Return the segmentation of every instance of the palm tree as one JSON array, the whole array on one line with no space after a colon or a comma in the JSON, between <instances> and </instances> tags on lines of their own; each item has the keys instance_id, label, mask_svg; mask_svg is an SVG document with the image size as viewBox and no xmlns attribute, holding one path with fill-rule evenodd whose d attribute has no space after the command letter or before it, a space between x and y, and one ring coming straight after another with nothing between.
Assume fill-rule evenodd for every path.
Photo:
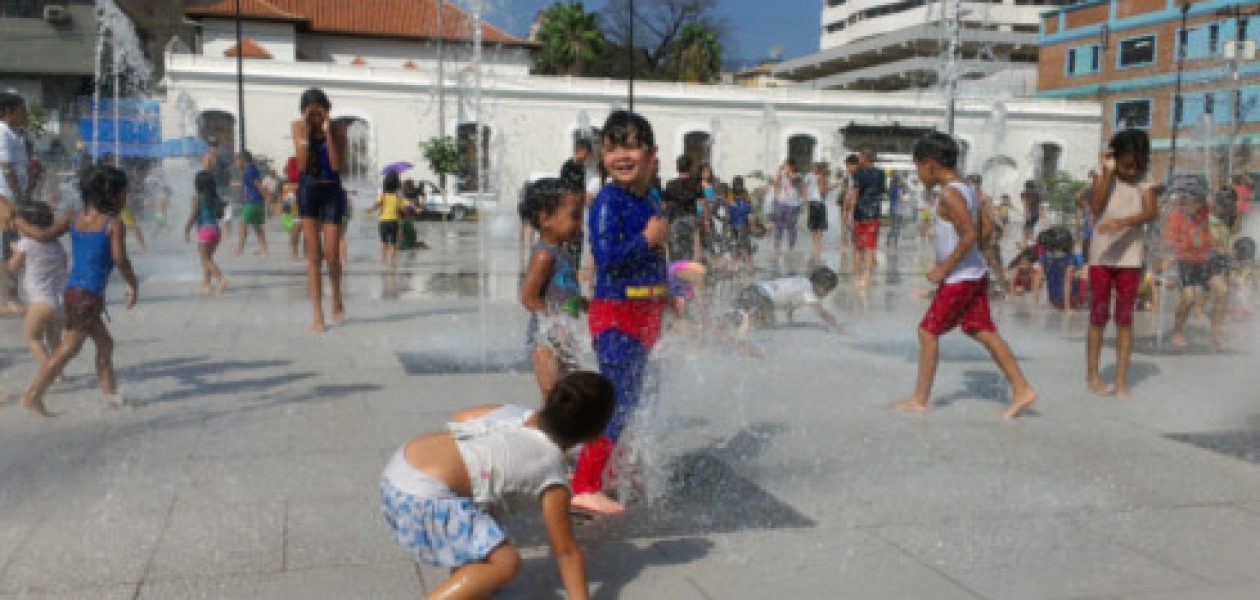
<instances>
[{"instance_id":1,"label":"palm tree","mask_svg":"<svg viewBox=\"0 0 1260 600\"><path fill-rule=\"evenodd\" d=\"M598 15L586 11L581 1L571 2L558 2L545 9L539 18L538 40L544 45L535 57L535 70L541 74L561 74L575 76L584 76L590 74L591 69L607 47L600 25Z\"/></svg>"},{"instance_id":2,"label":"palm tree","mask_svg":"<svg viewBox=\"0 0 1260 600\"><path fill-rule=\"evenodd\" d=\"M671 60L674 71L679 80L693 82L709 82L714 80L720 75L722 46L717 32L703 23L693 22L683 27L674 46Z\"/></svg>"}]
</instances>

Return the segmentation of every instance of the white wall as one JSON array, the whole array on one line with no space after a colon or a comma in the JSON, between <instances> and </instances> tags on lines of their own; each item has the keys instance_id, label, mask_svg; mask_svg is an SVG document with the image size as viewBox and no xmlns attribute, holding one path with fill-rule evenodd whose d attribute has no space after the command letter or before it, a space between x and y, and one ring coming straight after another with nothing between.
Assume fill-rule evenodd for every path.
<instances>
[{"instance_id":1,"label":"white wall","mask_svg":"<svg viewBox=\"0 0 1260 600\"><path fill-rule=\"evenodd\" d=\"M295 62L296 36L294 25L287 23L242 22L242 36L252 39L270 53L275 61ZM215 58L224 57L224 53L236 45L236 33L234 20L204 19L202 23L202 55Z\"/></svg>"}]
</instances>

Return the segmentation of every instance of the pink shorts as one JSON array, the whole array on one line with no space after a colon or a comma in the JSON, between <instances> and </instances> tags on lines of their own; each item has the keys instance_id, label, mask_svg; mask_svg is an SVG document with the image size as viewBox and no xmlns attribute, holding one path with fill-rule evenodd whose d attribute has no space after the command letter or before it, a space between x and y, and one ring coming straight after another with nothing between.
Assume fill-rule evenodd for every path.
<instances>
[{"instance_id":1,"label":"pink shorts","mask_svg":"<svg viewBox=\"0 0 1260 600\"><path fill-rule=\"evenodd\" d=\"M198 243L205 244L219 244L221 233L218 225L202 225L198 227L197 236Z\"/></svg>"},{"instance_id":2,"label":"pink shorts","mask_svg":"<svg viewBox=\"0 0 1260 600\"><path fill-rule=\"evenodd\" d=\"M988 299L988 277L982 279L940 284L936 292L933 301L920 324L921 329L935 336L940 336L959 326L968 334L984 331L996 332L996 327L992 321Z\"/></svg>"},{"instance_id":3,"label":"pink shorts","mask_svg":"<svg viewBox=\"0 0 1260 600\"><path fill-rule=\"evenodd\" d=\"M880 221L876 219L855 222L854 227L854 235L857 248L861 250L872 250L878 248L878 235L880 227Z\"/></svg>"},{"instance_id":4,"label":"pink shorts","mask_svg":"<svg viewBox=\"0 0 1260 600\"><path fill-rule=\"evenodd\" d=\"M1092 299L1090 311L1090 324L1099 327L1106 325L1111 315L1111 295L1114 287L1116 297L1114 312L1114 320L1117 326L1132 326L1135 302L1140 281L1141 269L1099 266L1089 266L1089 276Z\"/></svg>"}]
</instances>

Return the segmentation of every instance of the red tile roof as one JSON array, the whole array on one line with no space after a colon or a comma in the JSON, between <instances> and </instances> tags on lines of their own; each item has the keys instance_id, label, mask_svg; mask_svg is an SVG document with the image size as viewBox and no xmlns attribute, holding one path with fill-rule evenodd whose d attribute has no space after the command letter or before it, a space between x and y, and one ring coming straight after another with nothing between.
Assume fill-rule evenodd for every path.
<instances>
[{"instance_id":1,"label":"red tile roof","mask_svg":"<svg viewBox=\"0 0 1260 600\"><path fill-rule=\"evenodd\" d=\"M251 59L270 59L274 57L253 39L248 37L244 37L239 47L243 48L243 57ZM238 50L238 46L234 45L224 52L224 56L229 57L236 57Z\"/></svg>"},{"instance_id":2,"label":"red tile roof","mask_svg":"<svg viewBox=\"0 0 1260 600\"><path fill-rule=\"evenodd\" d=\"M442 31L438 31L437 22L438 0L373 0L369 3L362 0L240 0L243 18L299 22L310 32L355 35L414 38L437 38L469 40L473 23L473 18L450 1L445 2ZM229 18L235 16L236 0L224 0L206 5L187 7L184 13L191 17L212 17ZM503 43L517 45L534 45L534 43L511 35L501 29L483 21L482 26L483 39L488 43Z\"/></svg>"}]
</instances>

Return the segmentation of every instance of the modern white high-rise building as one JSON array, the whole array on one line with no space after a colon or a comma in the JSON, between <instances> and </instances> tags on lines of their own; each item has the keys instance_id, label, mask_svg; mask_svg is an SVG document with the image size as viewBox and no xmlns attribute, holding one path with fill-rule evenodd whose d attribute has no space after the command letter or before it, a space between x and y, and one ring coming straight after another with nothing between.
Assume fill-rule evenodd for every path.
<instances>
[{"instance_id":1,"label":"modern white high-rise building","mask_svg":"<svg viewBox=\"0 0 1260 600\"><path fill-rule=\"evenodd\" d=\"M1004 95L1031 95L1035 90L1039 14L1048 8L1068 4L1072 0L822 0L820 52L780 63L773 75L823 89L901 90L936 86L948 64L948 50L953 39L959 48L954 66L962 80L977 82L972 88L990 87ZM956 37L951 26L956 17L958 28Z\"/></svg>"}]
</instances>

